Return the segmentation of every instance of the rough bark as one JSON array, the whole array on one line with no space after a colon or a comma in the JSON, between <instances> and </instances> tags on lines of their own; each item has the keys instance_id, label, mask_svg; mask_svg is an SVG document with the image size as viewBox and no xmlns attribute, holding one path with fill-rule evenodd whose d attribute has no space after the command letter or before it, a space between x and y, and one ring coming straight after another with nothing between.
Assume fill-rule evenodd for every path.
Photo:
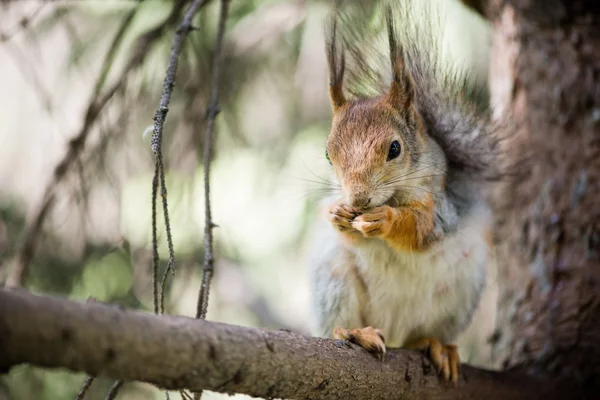
<instances>
[{"instance_id":1,"label":"rough bark","mask_svg":"<svg viewBox=\"0 0 600 400\"><path fill-rule=\"evenodd\" d=\"M519 128L506 144L507 153L514 162L526 154L529 159L525 167L520 168L518 178L498 188L498 247L500 294L496 351L506 367L520 365L533 372L575 380L586 393L597 390L600 368L600 213L600 23L600 2L577 0L491 0L489 6L494 28L490 77L492 98L498 117L508 112Z\"/></svg>"},{"instance_id":2,"label":"rough bark","mask_svg":"<svg viewBox=\"0 0 600 400\"><path fill-rule=\"evenodd\" d=\"M94 375L101 374L115 379L145 381L167 389L209 390L227 393L241 393L264 398L317 399L396 399L400 398L471 399L530 399L542 394L548 399L565 399L546 382L506 372L500 373L463 366L460 381L457 387L440 382L432 366L420 353L404 350L391 350L382 362L361 349L332 340L306 337L287 332L240 327L182 317L160 316L96 302L79 303L49 296L34 296L21 289L0 290L0 371L7 371L13 366L24 363L45 367L61 367Z\"/></svg>"}]
</instances>

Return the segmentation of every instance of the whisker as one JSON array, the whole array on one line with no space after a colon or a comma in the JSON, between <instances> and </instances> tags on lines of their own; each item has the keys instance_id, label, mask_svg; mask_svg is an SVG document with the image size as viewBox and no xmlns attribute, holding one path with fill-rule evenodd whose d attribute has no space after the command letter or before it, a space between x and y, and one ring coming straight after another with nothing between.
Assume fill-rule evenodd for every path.
<instances>
[{"instance_id":1,"label":"whisker","mask_svg":"<svg viewBox=\"0 0 600 400\"><path fill-rule=\"evenodd\" d=\"M427 189L421 187L415 186L409 186L403 185L399 187L402 188L407 188L421 190L430 194L434 196L437 196L437 194Z\"/></svg>"},{"instance_id":2,"label":"whisker","mask_svg":"<svg viewBox=\"0 0 600 400\"><path fill-rule=\"evenodd\" d=\"M427 165L421 168L416 169L402 175L396 176L394 176L389 179L382 182L377 182L380 183L384 183L388 181L389 180L394 180L404 178L415 174L416 173L432 168L440 164L441 163L434 163L436 164Z\"/></svg>"},{"instance_id":3,"label":"whisker","mask_svg":"<svg viewBox=\"0 0 600 400\"><path fill-rule=\"evenodd\" d=\"M301 178L294 178L294 179L318 185L329 187L337 188L341 188L341 185L332 182L322 181L317 181L309 179Z\"/></svg>"},{"instance_id":4,"label":"whisker","mask_svg":"<svg viewBox=\"0 0 600 400\"><path fill-rule=\"evenodd\" d=\"M435 174L431 175L427 175L425 176L402 178L394 179L390 179L382 182L378 184L378 185L382 187L401 182L406 181L418 179L430 178L435 177L440 177L445 175L443 174Z\"/></svg>"},{"instance_id":5,"label":"whisker","mask_svg":"<svg viewBox=\"0 0 600 400\"><path fill-rule=\"evenodd\" d=\"M299 160L303 163L302 164L309 173L319 180L322 181L326 183L332 184L334 183L316 174L307 167L303 160Z\"/></svg>"},{"instance_id":6,"label":"whisker","mask_svg":"<svg viewBox=\"0 0 600 400\"><path fill-rule=\"evenodd\" d=\"M397 176L393 177L400 177L409 176L422 171L429 169L438 170L436 171L441 171L441 169L436 168L442 163L436 163L432 164L426 164L419 168L412 170L411 170L404 174Z\"/></svg>"},{"instance_id":7,"label":"whisker","mask_svg":"<svg viewBox=\"0 0 600 400\"><path fill-rule=\"evenodd\" d=\"M320 200L329 196L337 195L340 192L336 190L332 190L328 188L313 188L303 193L296 193L294 194L290 193L290 198L293 198L295 201L300 200L304 200L309 199L313 196L316 200Z\"/></svg>"}]
</instances>

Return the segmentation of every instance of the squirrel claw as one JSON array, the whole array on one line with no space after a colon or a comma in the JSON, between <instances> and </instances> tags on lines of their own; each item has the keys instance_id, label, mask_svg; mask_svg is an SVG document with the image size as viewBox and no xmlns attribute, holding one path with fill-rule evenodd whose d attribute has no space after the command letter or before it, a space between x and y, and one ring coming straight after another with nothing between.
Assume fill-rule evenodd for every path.
<instances>
[{"instance_id":1,"label":"squirrel claw","mask_svg":"<svg viewBox=\"0 0 600 400\"><path fill-rule=\"evenodd\" d=\"M339 327L333 329L333 336L335 339L348 341L355 344L376 355L382 360L386 351L385 341L383 335L379 329L368 327L349 330Z\"/></svg>"},{"instance_id":2,"label":"squirrel claw","mask_svg":"<svg viewBox=\"0 0 600 400\"><path fill-rule=\"evenodd\" d=\"M343 339L337 339L336 342L335 342L338 347L343 348L341 347L351 348L351 343L349 340Z\"/></svg>"},{"instance_id":3,"label":"squirrel claw","mask_svg":"<svg viewBox=\"0 0 600 400\"><path fill-rule=\"evenodd\" d=\"M335 203L329 210L328 218L329 220L335 228L342 232L353 230L352 221L356 215L352 209L352 208L343 203Z\"/></svg>"},{"instance_id":4,"label":"squirrel claw","mask_svg":"<svg viewBox=\"0 0 600 400\"><path fill-rule=\"evenodd\" d=\"M460 360L456 345L443 345L440 341L435 338L424 338L414 342L407 346L406 347L410 349L423 350L428 350L428 354L429 358L446 381L451 380L454 384L458 383Z\"/></svg>"}]
</instances>

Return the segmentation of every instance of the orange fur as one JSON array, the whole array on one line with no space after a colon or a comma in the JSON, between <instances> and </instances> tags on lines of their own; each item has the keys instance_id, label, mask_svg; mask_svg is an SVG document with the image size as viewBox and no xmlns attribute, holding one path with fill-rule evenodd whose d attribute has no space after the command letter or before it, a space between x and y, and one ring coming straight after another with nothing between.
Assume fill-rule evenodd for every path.
<instances>
[{"instance_id":1,"label":"orange fur","mask_svg":"<svg viewBox=\"0 0 600 400\"><path fill-rule=\"evenodd\" d=\"M454 384L458 382L460 363L460 358L458 352L457 346L448 344L444 345L437 338L427 337L418 340L407 345L407 348L419 350L428 350L429 356L431 360L438 370L443 374L445 379L447 380L451 379Z\"/></svg>"},{"instance_id":2,"label":"orange fur","mask_svg":"<svg viewBox=\"0 0 600 400\"><path fill-rule=\"evenodd\" d=\"M429 244L426 239L432 233L434 226L434 203L431 195L427 194L423 201L414 201L403 207L397 208L389 208L393 210L389 219L390 222L388 230L384 237L391 245L400 249L407 251L414 251L418 252L426 250Z\"/></svg>"}]
</instances>

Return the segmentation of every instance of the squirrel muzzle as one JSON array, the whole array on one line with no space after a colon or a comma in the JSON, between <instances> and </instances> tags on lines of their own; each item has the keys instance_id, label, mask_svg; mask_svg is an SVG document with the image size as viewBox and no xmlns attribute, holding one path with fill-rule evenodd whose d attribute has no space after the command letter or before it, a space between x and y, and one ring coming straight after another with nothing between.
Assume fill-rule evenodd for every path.
<instances>
[{"instance_id":1,"label":"squirrel muzzle","mask_svg":"<svg viewBox=\"0 0 600 400\"><path fill-rule=\"evenodd\" d=\"M351 206L352 208L357 209L361 209L365 208L369 206L371 202L371 198L369 193L363 192L358 192L347 195L347 204Z\"/></svg>"},{"instance_id":2,"label":"squirrel muzzle","mask_svg":"<svg viewBox=\"0 0 600 400\"><path fill-rule=\"evenodd\" d=\"M363 209L374 205L374 188L369 183L371 178L364 173L357 174L355 173L350 173L342 178L342 184L343 192L345 196L345 200L348 205L355 209Z\"/></svg>"}]
</instances>

